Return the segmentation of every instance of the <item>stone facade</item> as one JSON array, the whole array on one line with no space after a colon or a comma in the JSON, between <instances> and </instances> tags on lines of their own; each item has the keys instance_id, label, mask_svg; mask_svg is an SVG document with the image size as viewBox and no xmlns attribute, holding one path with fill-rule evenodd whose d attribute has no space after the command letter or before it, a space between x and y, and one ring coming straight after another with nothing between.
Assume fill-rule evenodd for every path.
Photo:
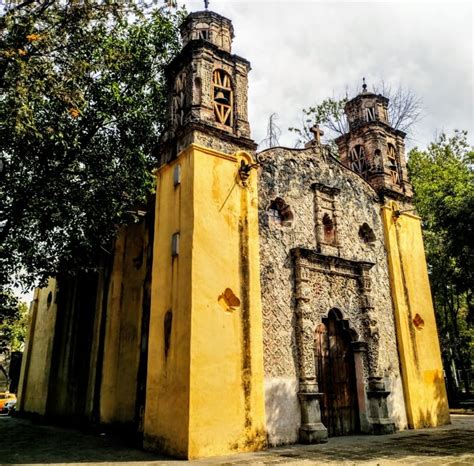
<instances>
[{"instance_id":1,"label":"stone facade","mask_svg":"<svg viewBox=\"0 0 474 466\"><path fill-rule=\"evenodd\" d=\"M336 160L320 142L320 131L314 131L316 138L302 150L275 147L256 155L247 117L248 61L231 54L233 31L231 21L210 11L191 13L181 26L184 48L168 66L169 122L157 148L156 194L145 210L137 210L137 224L124 227L118 235L113 254L104 260L99 273L62 282L58 299L56 282L37 292L22 370L19 411L54 418L115 425L143 439L143 447L190 459L264 448L268 444L327 442L328 436L361 433L382 434L405 428L449 423L449 416L419 220L414 214L405 163L403 133L389 126L386 97L364 91L346 104L350 132L336 139L340 158Z\"/></svg>"},{"instance_id":2,"label":"stone facade","mask_svg":"<svg viewBox=\"0 0 474 466\"><path fill-rule=\"evenodd\" d=\"M388 392L388 414L398 428L406 428L406 420L396 343L395 330L379 197L372 187L358 175L345 167L318 145L303 150L279 148L271 149L258 154L261 165L259 209L262 298L264 331L264 360L267 400L267 425L270 443L296 442L300 425L300 412L297 395L299 383L314 382L314 331L331 309L338 309L355 333L355 340L366 343L367 351L362 357L364 385L368 387L369 377L382 377ZM330 245L323 236L321 214L331 209L336 240ZM270 207L276 198L282 198L291 211L292 222L281 222ZM370 432L370 412L361 413L361 429ZM285 406L281 416L276 416L280 406ZM369 239L362 233L366 230L371 232Z\"/></svg>"}]
</instances>

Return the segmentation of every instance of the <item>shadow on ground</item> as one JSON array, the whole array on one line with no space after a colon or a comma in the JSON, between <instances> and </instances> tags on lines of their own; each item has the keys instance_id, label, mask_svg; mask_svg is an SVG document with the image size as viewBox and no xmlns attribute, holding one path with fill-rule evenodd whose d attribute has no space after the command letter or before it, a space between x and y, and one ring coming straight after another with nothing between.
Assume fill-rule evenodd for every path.
<instances>
[{"instance_id":1,"label":"shadow on ground","mask_svg":"<svg viewBox=\"0 0 474 466\"><path fill-rule=\"evenodd\" d=\"M95 435L88 433L83 433L76 430L36 424L23 419L0 416L0 441L1 447L0 464L84 463L137 462L149 462L170 459L166 456L161 456L126 446L116 438L109 435Z\"/></svg>"},{"instance_id":2,"label":"shadow on ground","mask_svg":"<svg viewBox=\"0 0 474 466\"><path fill-rule=\"evenodd\" d=\"M402 464L473 465L474 461L474 416L456 416L452 416L453 424L439 428L400 432L393 435L383 436L358 436L331 438L327 444L310 446L296 445L276 448L263 452L206 459L198 462L208 464L285 464L294 462L310 464L339 464L343 463L358 464L390 464L395 462ZM183 462L125 446L114 437L88 434L69 429L33 424L27 420L5 417L0 417L0 464L41 464L102 463L117 464L141 462L147 464L179 463Z\"/></svg>"}]
</instances>

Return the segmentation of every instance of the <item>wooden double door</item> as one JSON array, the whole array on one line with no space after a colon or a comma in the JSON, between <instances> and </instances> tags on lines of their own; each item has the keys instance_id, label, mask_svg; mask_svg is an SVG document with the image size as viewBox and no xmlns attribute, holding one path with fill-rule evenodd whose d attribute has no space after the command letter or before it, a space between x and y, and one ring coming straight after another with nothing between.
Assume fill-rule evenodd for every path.
<instances>
[{"instance_id":1,"label":"wooden double door","mask_svg":"<svg viewBox=\"0 0 474 466\"><path fill-rule=\"evenodd\" d=\"M339 318L335 311L331 311L328 317L316 328L315 337L315 355L316 369L319 391L323 393L323 397L321 401L321 412L323 424L327 427L329 436L339 436L353 434L359 432L359 419L356 386L356 378L354 358L351 342L353 338L347 327L347 322Z\"/></svg>"}]
</instances>

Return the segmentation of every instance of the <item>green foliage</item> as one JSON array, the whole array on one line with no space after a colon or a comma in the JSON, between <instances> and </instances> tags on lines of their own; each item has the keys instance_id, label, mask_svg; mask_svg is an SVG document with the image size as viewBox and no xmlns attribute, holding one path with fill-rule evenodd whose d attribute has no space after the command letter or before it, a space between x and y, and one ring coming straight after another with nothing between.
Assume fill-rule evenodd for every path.
<instances>
[{"instance_id":1,"label":"green foliage","mask_svg":"<svg viewBox=\"0 0 474 466\"><path fill-rule=\"evenodd\" d=\"M9 354L13 351L21 351L26 335L28 324L28 308L26 304L19 301L12 293L2 290L0 293L0 355Z\"/></svg>"},{"instance_id":2,"label":"green foliage","mask_svg":"<svg viewBox=\"0 0 474 466\"><path fill-rule=\"evenodd\" d=\"M330 97L318 105L302 110L302 123L300 128L292 127L288 129L298 135L297 146L304 145L304 143L309 141L314 137L310 129L316 126L327 129L332 134L344 134L347 130L347 124L344 112L344 107L348 99L335 100Z\"/></svg>"},{"instance_id":3,"label":"green foliage","mask_svg":"<svg viewBox=\"0 0 474 466\"><path fill-rule=\"evenodd\" d=\"M127 220L127 210L143 203L154 186L150 171L154 163L152 151L164 126L166 106L164 67L179 50L178 25L182 15L167 8L156 9L145 14L132 6L135 2L54 2L45 0L25 3L23 7L8 11L0 19L0 151L3 167L0 189L2 204L0 210L2 283L14 274L23 274L23 285L63 271L93 268L99 253L108 250L118 225Z\"/></svg>"},{"instance_id":4,"label":"green foliage","mask_svg":"<svg viewBox=\"0 0 474 466\"><path fill-rule=\"evenodd\" d=\"M443 134L424 151L415 148L409 152L408 168L415 195L414 201L418 212L423 220L424 234L430 278L442 343L445 368L449 369L452 362L462 373L466 389L468 389L470 364L474 355L472 344L474 333L472 326L474 322L473 281L474 253L473 247L474 203L474 149L467 144L467 131L456 131L452 137Z\"/></svg>"}]
</instances>

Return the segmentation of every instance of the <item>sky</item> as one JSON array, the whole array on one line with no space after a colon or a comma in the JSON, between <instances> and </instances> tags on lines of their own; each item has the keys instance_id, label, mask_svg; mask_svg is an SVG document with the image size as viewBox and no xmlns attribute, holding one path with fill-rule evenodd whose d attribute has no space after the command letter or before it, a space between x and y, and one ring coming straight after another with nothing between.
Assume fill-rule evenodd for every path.
<instances>
[{"instance_id":1,"label":"sky","mask_svg":"<svg viewBox=\"0 0 474 466\"><path fill-rule=\"evenodd\" d=\"M294 146L297 137L287 128L301 125L301 110L319 103L327 97L353 97L361 90L362 76L366 78L369 89L383 81L395 88L402 85L422 100L424 118L416 125L406 148L425 147L441 132L451 133L455 129L468 129L470 144L474 143L473 91L474 73L473 2L387 1L360 2L356 1L230 0L211 0L208 8L232 20L235 34L232 52L250 61L252 66L249 78L249 117L253 138L258 144L265 138L269 115L277 113L281 145ZM189 12L204 9L204 0L183 0L178 4L184 4Z\"/></svg>"}]
</instances>

